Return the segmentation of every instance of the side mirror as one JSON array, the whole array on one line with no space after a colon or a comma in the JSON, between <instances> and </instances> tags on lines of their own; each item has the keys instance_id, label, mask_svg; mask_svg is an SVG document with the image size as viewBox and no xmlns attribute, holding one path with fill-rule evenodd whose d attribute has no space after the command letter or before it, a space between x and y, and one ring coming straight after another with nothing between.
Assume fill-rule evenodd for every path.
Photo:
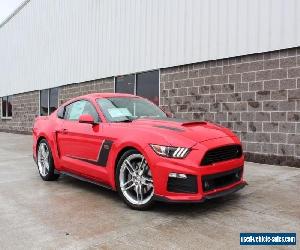
<instances>
[{"instance_id":1,"label":"side mirror","mask_svg":"<svg viewBox=\"0 0 300 250\"><path fill-rule=\"evenodd\" d=\"M97 123L95 122L93 117L92 116L88 114L83 114L85 115L81 115L79 118L79 123L91 124L93 125Z\"/></svg>"}]
</instances>

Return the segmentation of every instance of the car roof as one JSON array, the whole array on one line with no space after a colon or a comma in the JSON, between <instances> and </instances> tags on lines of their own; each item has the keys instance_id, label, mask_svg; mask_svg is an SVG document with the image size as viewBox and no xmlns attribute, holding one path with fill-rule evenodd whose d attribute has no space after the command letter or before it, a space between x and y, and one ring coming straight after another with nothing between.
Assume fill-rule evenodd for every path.
<instances>
[{"instance_id":1,"label":"car roof","mask_svg":"<svg viewBox=\"0 0 300 250\"><path fill-rule=\"evenodd\" d=\"M82 99L86 99L95 100L99 98L103 98L120 97L125 97L129 98L130 97L139 98L143 98L135 95L119 93L90 93L92 94L88 94L76 97L69 100L62 104L62 106L64 106L68 105L73 102Z\"/></svg>"},{"instance_id":2,"label":"car roof","mask_svg":"<svg viewBox=\"0 0 300 250\"><path fill-rule=\"evenodd\" d=\"M137 97L137 96L129 94L117 93L93 93L85 95L78 97L79 98L90 98L94 99L101 98L120 97Z\"/></svg>"}]
</instances>

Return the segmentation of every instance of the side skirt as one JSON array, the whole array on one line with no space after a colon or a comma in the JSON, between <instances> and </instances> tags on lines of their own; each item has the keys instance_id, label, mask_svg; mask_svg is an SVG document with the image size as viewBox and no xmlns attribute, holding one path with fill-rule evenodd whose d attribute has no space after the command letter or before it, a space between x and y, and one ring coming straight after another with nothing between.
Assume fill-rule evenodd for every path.
<instances>
[{"instance_id":1,"label":"side skirt","mask_svg":"<svg viewBox=\"0 0 300 250\"><path fill-rule=\"evenodd\" d=\"M58 172L61 174L69 176L79 180L93 184L107 189L114 190L108 185L104 184L100 182L94 181L78 175L72 173L61 171L63 172Z\"/></svg>"}]
</instances>

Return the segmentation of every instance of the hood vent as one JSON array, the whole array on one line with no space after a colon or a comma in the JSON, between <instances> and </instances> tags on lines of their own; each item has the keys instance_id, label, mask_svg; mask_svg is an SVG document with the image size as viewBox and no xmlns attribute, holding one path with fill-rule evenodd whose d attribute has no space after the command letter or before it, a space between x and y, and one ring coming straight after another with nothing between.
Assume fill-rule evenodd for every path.
<instances>
[{"instance_id":1,"label":"hood vent","mask_svg":"<svg viewBox=\"0 0 300 250\"><path fill-rule=\"evenodd\" d=\"M163 128L161 129L166 129L179 132L183 132L185 130L178 128L174 127L170 127L161 125L155 125L152 127Z\"/></svg>"},{"instance_id":2,"label":"hood vent","mask_svg":"<svg viewBox=\"0 0 300 250\"><path fill-rule=\"evenodd\" d=\"M207 122L203 121L191 121L193 122L188 122L182 123L183 128L184 127L188 127L200 125L207 125Z\"/></svg>"}]
</instances>

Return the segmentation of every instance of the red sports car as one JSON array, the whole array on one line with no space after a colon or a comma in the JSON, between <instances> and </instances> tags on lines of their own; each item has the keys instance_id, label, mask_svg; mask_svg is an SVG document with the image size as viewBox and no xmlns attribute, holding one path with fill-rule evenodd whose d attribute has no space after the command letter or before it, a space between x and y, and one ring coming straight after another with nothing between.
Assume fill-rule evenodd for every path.
<instances>
[{"instance_id":1,"label":"red sports car","mask_svg":"<svg viewBox=\"0 0 300 250\"><path fill-rule=\"evenodd\" d=\"M33 155L38 167L41 178L46 181L56 180L61 173L116 190L127 204L132 208L142 210L149 208L156 200L172 202L201 202L205 200L229 194L240 189L246 185L243 176L244 159L240 140L228 129L205 121L187 121L171 118L158 107L146 99L137 96L125 94L96 93L83 96L71 100L64 104L48 117L38 117L35 122L33 130Z\"/></svg>"}]
</instances>

